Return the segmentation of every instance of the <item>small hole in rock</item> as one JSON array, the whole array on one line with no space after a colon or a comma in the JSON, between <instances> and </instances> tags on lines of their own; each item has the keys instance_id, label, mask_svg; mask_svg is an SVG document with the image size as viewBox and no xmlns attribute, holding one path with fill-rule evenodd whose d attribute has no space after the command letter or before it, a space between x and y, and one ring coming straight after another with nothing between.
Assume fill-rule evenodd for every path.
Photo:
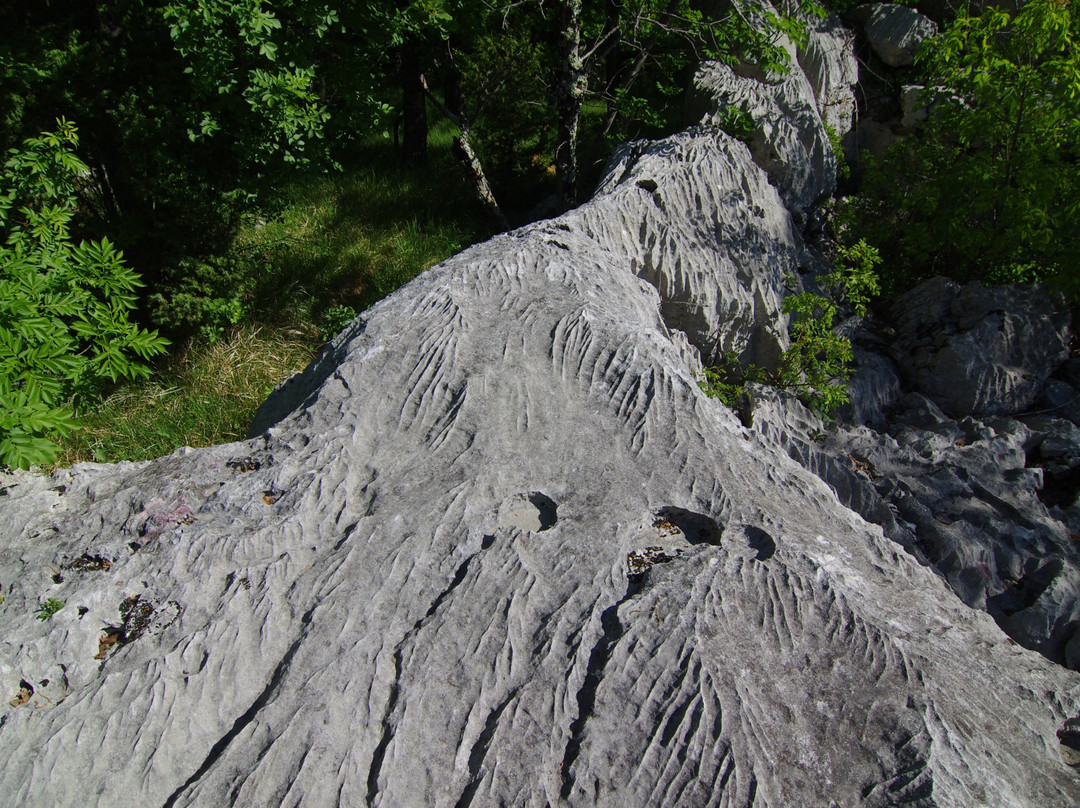
<instances>
[{"instance_id":1,"label":"small hole in rock","mask_svg":"<svg viewBox=\"0 0 1080 808\"><path fill-rule=\"evenodd\" d=\"M771 535L763 529L753 526L745 526L744 531L748 546L757 552L756 559L763 561L772 557L776 550L776 545L775 541Z\"/></svg>"},{"instance_id":2,"label":"small hole in rock","mask_svg":"<svg viewBox=\"0 0 1080 808\"><path fill-rule=\"evenodd\" d=\"M666 506L655 511L656 520L653 524L654 528L672 533L672 528L682 533L685 539L691 544L706 544L719 545L721 541L722 530L719 524L711 517L673 506Z\"/></svg>"},{"instance_id":3,"label":"small hole in rock","mask_svg":"<svg viewBox=\"0 0 1080 808\"><path fill-rule=\"evenodd\" d=\"M517 494L504 501L498 512L498 524L503 527L515 527L525 531L538 532L550 529L557 521L557 505L551 498L540 492L533 492L526 494Z\"/></svg>"}]
</instances>

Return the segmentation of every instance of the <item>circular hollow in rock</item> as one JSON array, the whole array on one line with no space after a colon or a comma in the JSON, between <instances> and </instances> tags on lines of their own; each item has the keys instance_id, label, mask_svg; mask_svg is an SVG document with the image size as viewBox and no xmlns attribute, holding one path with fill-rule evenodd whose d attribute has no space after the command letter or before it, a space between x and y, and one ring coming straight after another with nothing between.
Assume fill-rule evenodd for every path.
<instances>
[{"instance_id":1,"label":"circular hollow in rock","mask_svg":"<svg viewBox=\"0 0 1080 808\"><path fill-rule=\"evenodd\" d=\"M673 506L664 506L654 511L652 525L661 537L682 535L689 544L703 544L720 545L723 529L714 519L706 515Z\"/></svg>"},{"instance_id":2,"label":"circular hollow in rock","mask_svg":"<svg viewBox=\"0 0 1080 808\"><path fill-rule=\"evenodd\" d=\"M540 492L531 492L513 495L504 500L498 511L498 523L500 527L515 527L525 531L540 532L551 528L557 522L557 505L551 498Z\"/></svg>"}]
</instances>

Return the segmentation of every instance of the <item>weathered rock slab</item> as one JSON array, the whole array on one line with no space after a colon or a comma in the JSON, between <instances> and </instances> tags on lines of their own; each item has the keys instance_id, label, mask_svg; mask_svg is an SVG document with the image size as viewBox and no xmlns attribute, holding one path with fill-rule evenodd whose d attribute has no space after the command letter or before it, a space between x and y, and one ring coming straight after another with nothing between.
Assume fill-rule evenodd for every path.
<instances>
[{"instance_id":1,"label":"weathered rock slab","mask_svg":"<svg viewBox=\"0 0 1080 808\"><path fill-rule=\"evenodd\" d=\"M937 34L938 28L936 23L915 9L896 4L882 3L872 7L864 26L864 33L875 54L886 64L891 67L906 67L912 65L919 48L923 41Z\"/></svg>"},{"instance_id":2,"label":"weathered rock slab","mask_svg":"<svg viewBox=\"0 0 1080 808\"><path fill-rule=\"evenodd\" d=\"M1035 284L987 287L977 283L963 285L941 277L929 280L898 299L890 308L897 327L894 357L912 385L953 414L980 416L1020 412L1036 400L1048 378L1067 359L1071 334L1071 318L1063 297Z\"/></svg>"},{"instance_id":3,"label":"weathered rock slab","mask_svg":"<svg viewBox=\"0 0 1080 808\"><path fill-rule=\"evenodd\" d=\"M799 219L836 186L836 161L816 101L813 88L802 71L792 71L789 75L764 79L740 76L728 66L718 62L704 64L695 76L694 85L710 110L739 109L753 122L749 145L755 162L764 170L790 210ZM715 112L704 117L707 123L717 123L721 116Z\"/></svg>"},{"instance_id":4,"label":"weathered rock slab","mask_svg":"<svg viewBox=\"0 0 1080 808\"><path fill-rule=\"evenodd\" d=\"M823 123L840 138L853 129L856 109L855 89L858 83L858 66L851 44L853 33L833 14L820 19L815 18L808 21L806 41L797 48L797 61L812 88L818 111Z\"/></svg>"}]
</instances>

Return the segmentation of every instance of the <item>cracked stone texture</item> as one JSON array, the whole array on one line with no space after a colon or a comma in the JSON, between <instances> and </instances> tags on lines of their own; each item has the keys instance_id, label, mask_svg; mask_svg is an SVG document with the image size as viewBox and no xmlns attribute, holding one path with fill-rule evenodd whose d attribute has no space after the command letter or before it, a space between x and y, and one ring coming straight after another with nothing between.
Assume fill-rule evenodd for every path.
<instances>
[{"instance_id":1,"label":"cracked stone texture","mask_svg":"<svg viewBox=\"0 0 1080 808\"><path fill-rule=\"evenodd\" d=\"M0 497L0 644L0 806L437 805L1075 805L1080 783L1060 751L1080 710L1080 676L1010 642L989 616L962 603L939 576L843 504L825 483L698 388L694 342L730 310L733 344L777 343L783 324L761 324L780 294L770 256L797 254L798 238L745 148L719 132L701 129L624 152L595 201L558 219L494 238L433 269L362 315L302 374L280 388L262 408L251 440L135 464L93 465L13 480ZM744 287L733 301L702 292L709 271L720 289ZM47 597L66 603L49 621L34 618ZM671 266L688 254L706 267Z\"/></svg>"},{"instance_id":2,"label":"cracked stone texture","mask_svg":"<svg viewBox=\"0 0 1080 808\"><path fill-rule=\"evenodd\" d=\"M709 124L720 123L720 111L730 108L740 109L748 115L752 123L749 144L754 161L767 173L770 182L777 188L787 207L799 221L803 220L807 211L835 188L837 165L817 104L813 87L802 69L792 69L787 75L764 78L740 75L727 65L717 62L704 63L694 77L694 88L709 111L702 120Z\"/></svg>"},{"instance_id":3,"label":"cracked stone texture","mask_svg":"<svg viewBox=\"0 0 1080 808\"><path fill-rule=\"evenodd\" d=\"M858 66L852 47L853 35L836 16L830 15L823 18L812 17L806 21L807 29L805 41L797 47L797 60L812 89L818 112L824 124L841 137L849 133L854 126L856 109L855 89L858 84Z\"/></svg>"}]
</instances>

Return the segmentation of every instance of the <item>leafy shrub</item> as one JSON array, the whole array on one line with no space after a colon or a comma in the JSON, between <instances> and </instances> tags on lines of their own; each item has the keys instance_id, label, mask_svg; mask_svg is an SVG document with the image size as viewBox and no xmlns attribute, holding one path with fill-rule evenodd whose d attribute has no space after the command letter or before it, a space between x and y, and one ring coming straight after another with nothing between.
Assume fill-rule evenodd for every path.
<instances>
[{"instance_id":1,"label":"leafy shrub","mask_svg":"<svg viewBox=\"0 0 1080 808\"><path fill-rule=\"evenodd\" d=\"M320 324L320 339L327 343L332 339L354 320L358 313L353 307L346 305L334 305L327 309L322 316Z\"/></svg>"},{"instance_id":2,"label":"leafy shrub","mask_svg":"<svg viewBox=\"0 0 1080 808\"><path fill-rule=\"evenodd\" d=\"M847 301L858 316L865 316L870 299L879 293L880 287L876 269L882 260L876 248L861 239L852 246L838 246L837 262L833 271L818 280L833 296L833 300L806 291L787 297L782 304L782 312L791 316L789 329L791 343L773 370L754 364L743 366L733 352L726 353L717 364L704 369L701 387L709 396L718 398L730 407L737 408L747 398L749 384L765 384L792 391L807 407L829 418L836 409L850 400L844 383L849 377L853 351L850 341L832 330L840 302Z\"/></svg>"},{"instance_id":3,"label":"leafy shrub","mask_svg":"<svg viewBox=\"0 0 1080 808\"><path fill-rule=\"evenodd\" d=\"M141 280L124 262L122 254L106 239L74 245L69 228L76 211L76 185L88 169L73 153L78 141L75 125L60 118L56 131L25 140L21 149L10 150L0 179L0 402L0 466L25 466L53 461L58 447L48 436L67 433L75 427L73 406L95 394L105 380L146 376L149 370L134 357L146 358L162 352L166 343L156 332L140 329L128 319Z\"/></svg>"},{"instance_id":4,"label":"leafy shrub","mask_svg":"<svg viewBox=\"0 0 1080 808\"><path fill-rule=\"evenodd\" d=\"M37 619L43 621L49 620L57 613L64 608L66 602L54 598L50 598L40 603L37 612Z\"/></svg>"},{"instance_id":5,"label":"leafy shrub","mask_svg":"<svg viewBox=\"0 0 1080 808\"><path fill-rule=\"evenodd\" d=\"M850 340L832 331L837 309L835 304L823 297L807 292L785 298L781 311L792 316L790 328L791 344L781 357L775 369L769 369L753 364L743 367L733 353L726 354L719 363L704 370L701 386L708 395L718 398L730 407L736 407L748 392L748 385L752 383L765 384L793 392L807 407L827 417L849 400L847 389L843 383L849 376L849 363L854 359Z\"/></svg>"},{"instance_id":6,"label":"leafy shrub","mask_svg":"<svg viewBox=\"0 0 1080 808\"><path fill-rule=\"evenodd\" d=\"M738 140L749 143L755 131L755 123L748 110L741 106L729 105L719 111L717 123L720 129L730 136Z\"/></svg>"},{"instance_id":7,"label":"leafy shrub","mask_svg":"<svg viewBox=\"0 0 1080 808\"><path fill-rule=\"evenodd\" d=\"M851 169L846 156L841 136L832 126L825 124L825 130L831 150L836 160L837 168L837 177L841 182L849 179L851 175Z\"/></svg>"},{"instance_id":8,"label":"leafy shrub","mask_svg":"<svg viewBox=\"0 0 1080 808\"><path fill-rule=\"evenodd\" d=\"M829 417L836 408L849 401L847 389L843 383L849 376L849 364L854 357L850 340L832 331L837 309L833 303L820 296L807 292L785 298L781 311L793 317L790 327L791 345L782 355L778 368L771 376L775 386L792 391L811 409Z\"/></svg>"},{"instance_id":9,"label":"leafy shrub","mask_svg":"<svg viewBox=\"0 0 1080 808\"><path fill-rule=\"evenodd\" d=\"M866 316L870 300L881 292L877 268L883 261L877 248L867 243L865 239L860 239L854 244L849 246L839 245L837 249L837 262L833 272L821 277L820 283L851 304L858 316Z\"/></svg>"},{"instance_id":10,"label":"leafy shrub","mask_svg":"<svg viewBox=\"0 0 1080 808\"><path fill-rule=\"evenodd\" d=\"M730 408L737 409L748 395L749 385L753 383L768 384L768 375L764 368L755 364L745 366L740 363L737 355L732 350L722 355L716 364L704 368L699 383L702 390L710 397L717 398Z\"/></svg>"},{"instance_id":11,"label":"leafy shrub","mask_svg":"<svg viewBox=\"0 0 1080 808\"><path fill-rule=\"evenodd\" d=\"M171 335L182 336L196 335L211 342L221 337L228 329L241 323L250 312L250 301L256 285L257 274L247 262L234 256L211 256L204 259L186 258L179 261L176 266L166 272L158 291L149 297L153 320Z\"/></svg>"},{"instance_id":12,"label":"leafy shrub","mask_svg":"<svg viewBox=\"0 0 1080 808\"><path fill-rule=\"evenodd\" d=\"M854 229L882 247L888 261L883 276L894 293L931 275L942 274L962 280L997 280L1020 276L1043 278L1076 276L1080 265L1080 187L1076 165L1080 153L1080 53L1074 44L1080 33L1080 16L1060 0L1031 0L1015 12L991 6L978 16L959 15L942 35L929 42L920 58L929 113L928 121L914 134L864 166L862 195L852 201Z\"/></svg>"}]
</instances>

